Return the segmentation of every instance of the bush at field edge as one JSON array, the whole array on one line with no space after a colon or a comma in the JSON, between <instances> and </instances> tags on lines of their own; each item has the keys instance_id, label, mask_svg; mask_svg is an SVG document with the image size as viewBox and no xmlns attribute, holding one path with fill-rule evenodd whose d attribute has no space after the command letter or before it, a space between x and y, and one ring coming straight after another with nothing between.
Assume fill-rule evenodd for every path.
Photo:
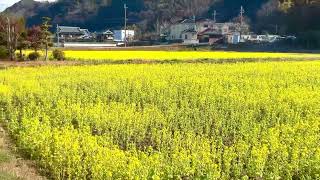
<instances>
[{"instance_id":1,"label":"bush at field edge","mask_svg":"<svg viewBox=\"0 0 320 180\"><path fill-rule=\"evenodd\" d=\"M28 59L32 61L38 60L41 56L40 53L36 52L33 52L28 55Z\"/></svg>"},{"instance_id":2,"label":"bush at field edge","mask_svg":"<svg viewBox=\"0 0 320 180\"><path fill-rule=\"evenodd\" d=\"M65 54L62 50L56 49L52 51L53 58L60 61L65 59Z\"/></svg>"}]
</instances>

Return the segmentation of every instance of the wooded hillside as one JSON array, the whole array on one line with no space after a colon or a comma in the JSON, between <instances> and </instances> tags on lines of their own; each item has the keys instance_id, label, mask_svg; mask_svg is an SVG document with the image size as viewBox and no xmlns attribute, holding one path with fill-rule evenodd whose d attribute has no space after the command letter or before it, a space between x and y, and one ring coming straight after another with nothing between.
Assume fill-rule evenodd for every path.
<instances>
[{"instance_id":1,"label":"wooded hillside","mask_svg":"<svg viewBox=\"0 0 320 180\"><path fill-rule=\"evenodd\" d=\"M251 25L251 30L258 33L283 34L290 34L303 37L305 43L309 46L320 46L320 32L320 25L315 18L320 16L320 4L319 0L239 0L236 1L232 0L129 0L60 0L55 3L41 3L30 0L22 0L22 1L7 9L6 13L13 12L27 18L27 25L30 26L40 23L43 16L47 16L52 18L54 24L81 26L92 31L96 31L119 28L123 27L124 21L124 11L123 4L127 3L129 13L128 20L129 25L136 24L142 32L157 32L160 26L173 23L184 18L189 18L193 16L212 18L215 10L217 13L216 17L218 22L224 22L229 21L239 15L240 7L244 7L247 18ZM306 39L312 40L314 42L305 42Z\"/></svg>"}]
</instances>

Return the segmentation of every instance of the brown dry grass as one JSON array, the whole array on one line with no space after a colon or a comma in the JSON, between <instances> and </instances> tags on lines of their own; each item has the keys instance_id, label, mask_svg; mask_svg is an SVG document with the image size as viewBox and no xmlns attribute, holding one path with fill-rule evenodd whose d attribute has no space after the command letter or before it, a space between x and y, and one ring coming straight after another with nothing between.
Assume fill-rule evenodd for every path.
<instances>
[{"instance_id":1,"label":"brown dry grass","mask_svg":"<svg viewBox=\"0 0 320 180\"><path fill-rule=\"evenodd\" d=\"M39 175L35 163L31 161L27 160L24 159L19 156L15 149L15 147L11 142L10 144L10 139L8 135L2 126L0 124L0 179L9 180L19 179L28 180L42 180L47 179L44 177Z\"/></svg>"},{"instance_id":2,"label":"brown dry grass","mask_svg":"<svg viewBox=\"0 0 320 180\"><path fill-rule=\"evenodd\" d=\"M41 66L54 65L58 66L67 65L76 65L81 63L82 62L72 61L16 61L4 60L0 60L0 68L13 67L32 67Z\"/></svg>"},{"instance_id":3,"label":"brown dry grass","mask_svg":"<svg viewBox=\"0 0 320 180\"><path fill-rule=\"evenodd\" d=\"M302 61L306 60L311 61L320 60L317 58L302 59L300 58L292 58L288 59L284 58L271 58L267 59L263 58L262 59L258 58L256 59L248 58L244 58L242 59L204 59L186 60L182 61L178 60L145 60L141 59L141 60L137 59L127 60L99 61L91 60L76 60L68 61L70 60L62 61L18 61L0 60L0 70L12 67L29 67L52 66L64 66L87 65L92 65L115 64L165 64L170 63L168 64L185 63L202 63L213 64L234 63L257 62L267 62L290 61Z\"/></svg>"}]
</instances>

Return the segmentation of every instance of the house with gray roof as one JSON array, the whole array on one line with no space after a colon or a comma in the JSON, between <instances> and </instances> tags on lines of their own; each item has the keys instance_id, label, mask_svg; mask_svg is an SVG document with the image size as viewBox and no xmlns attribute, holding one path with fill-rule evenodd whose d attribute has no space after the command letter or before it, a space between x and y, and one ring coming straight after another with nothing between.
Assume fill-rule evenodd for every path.
<instances>
[{"instance_id":1,"label":"house with gray roof","mask_svg":"<svg viewBox=\"0 0 320 180\"><path fill-rule=\"evenodd\" d=\"M167 32L168 37L167 35L168 40L182 40L185 38L183 37L182 36L182 32L183 32L190 29L194 29L195 27L195 21L192 19L186 19L174 24L173 24L166 30Z\"/></svg>"},{"instance_id":2,"label":"house with gray roof","mask_svg":"<svg viewBox=\"0 0 320 180\"><path fill-rule=\"evenodd\" d=\"M172 24L168 27L162 29L161 32L164 32L166 38L170 41L180 41L186 44L206 43L213 44L223 42L227 37L231 35L233 36L239 34L240 32L247 33L249 30L249 26L246 24L241 25L238 23L231 22L219 23L211 19L203 18L188 18L190 19L185 19Z\"/></svg>"},{"instance_id":3,"label":"house with gray roof","mask_svg":"<svg viewBox=\"0 0 320 180\"><path fill-rule=\"evenodd\" d=\"M80 27L62 26L57 26L56 34L59 39L62 40L66 41L79 40L89 39L92 38L90 31L87 29L81 29Z\"/></svg>"}]
</instances>

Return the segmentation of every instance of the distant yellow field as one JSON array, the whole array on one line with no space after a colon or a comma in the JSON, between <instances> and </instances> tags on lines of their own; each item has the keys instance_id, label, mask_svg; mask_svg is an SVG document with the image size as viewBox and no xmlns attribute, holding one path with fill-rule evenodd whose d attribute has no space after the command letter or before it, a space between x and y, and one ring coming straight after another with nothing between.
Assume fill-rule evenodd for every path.
<instances>
[{"instance_id":1,"label":"distant yellow field","mask_svg":"<svg viewBox=\"0 0 320 180\"><path fill-rule=\"evenodd\" d=\"M277 53L255 52L226 52L218 51L214 52L178 51L88 51L90 50L76 51L68 50L64 51L68 60L97 60L101 61L108 60L114 61L123 60L181 60L193 60L218 59L216 60L223 59L300 59L304 60L309 59L320 59L320 54L315 54L293 53ZM27 54L32 51L26 51Z\"/></svg>"},{"instance_id":2,"label":"distant yellow field","mask_svg":"<svg viewBox=\"0 0 320 180\"><path fill-rule=\"evenodd\" d=\"M186 60L209 59L241 59L272 58L301 58L305 59L316 58L320 58L320 54L309 54L287 53L267 53L245 52L197 52L191 51L193 52L187 51L183 52L165 51L65 51L67 59L83 60L81 59L88 60Z\"/></svg>"}]
</instances>

